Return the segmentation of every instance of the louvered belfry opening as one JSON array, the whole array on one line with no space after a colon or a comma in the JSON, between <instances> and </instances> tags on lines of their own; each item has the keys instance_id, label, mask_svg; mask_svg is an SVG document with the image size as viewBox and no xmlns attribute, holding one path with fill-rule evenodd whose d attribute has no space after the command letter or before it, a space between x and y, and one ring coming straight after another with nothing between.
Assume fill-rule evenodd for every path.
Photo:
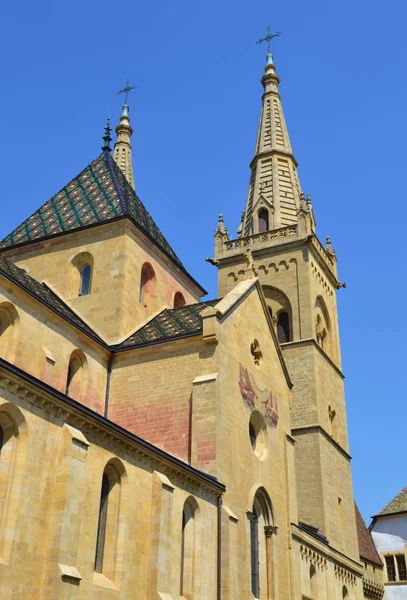
<instances>
[{"instance_id":1,"label":"louvered belfry opening","mask_svg":"<svg viewBox=\"0 0 407 600\"><path fill-rule=\"evenodd\" d=\"M277 332L277 336L280 343L285 343L290 341L290 331L289 316L287 312L280 312L278 317Z\"/></svg>"},{"instance_id":2,"label":"louvered belfry opening","mask_svg":"<svg viewBox=\"0 0 407 600\"><path fill-rule=\"evenodd\" d=\"M269 214L267 210L265 209L261 209L258 214L258 219L259 233L264 233L268 231L269 229Z\"/></svg>"}]
</instances>

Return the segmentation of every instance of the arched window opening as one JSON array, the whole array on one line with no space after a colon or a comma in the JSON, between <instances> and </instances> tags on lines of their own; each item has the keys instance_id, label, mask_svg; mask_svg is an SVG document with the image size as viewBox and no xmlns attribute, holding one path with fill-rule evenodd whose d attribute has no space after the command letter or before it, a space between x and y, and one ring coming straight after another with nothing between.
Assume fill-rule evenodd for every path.
<instances>
[{"instance_id":1,"label":"arched window opening","mask_svg":"<svg viewBox=\"0 0 407 600\"><path fill-rule=\"evenodd\" d=\"M263 208L258 213L258 229L259 233L264 233L268 231L269 231L269 214L268 210Z\"/></svg>"},{"instance_id":2,"label":"arched window opening","mask_svg":"<svg viewBox=\"0 0 407 600\"><path fill-rule=\"evenodd\" d=\"M292 341L293 337L292 326L292 312L290 300L285 293L278 289L271 286L262 286L263 291L272 321L276 329L277 337L281 343L284 335L284 341Z\"/></svg>"},{"instance_id":3,"label":"arched window opening","mask_svg":"<svg viewBox=\"0 0 407 600\"><path fill-rule=\"evenodd\" d=\"M110 488L109 478L105 472L102 478L101 496L100 499L99 514L95 559L95 563L94 570L98 572L102 572L103 564L103 558L105 545L106 529L107 519L108 499Z\"/></svg>"},{"instance_id":4,"label":"arched window opening","mask_svg":"<svg viewBox=\"0 0 407 600\"><path fill-rule=\"evenodd\" d=\"M96 541L94 571L105 574L109 579L113 580L114 570L114 565L119 527L120 486L121 478L118 472L112 464L108 464L105 469L102 478L98 517L98 521Z\"/></svg>"},{"instance_id":5,"label":"arched window opening","mask_svg":"<svg viewBox=\"0 0 407 600\"><path fill-rule=\"evenodd\" d=\"M185 298L181 292L176 292L175 296L174 297L174 308L179 308L185 306L186 304Z\"/></svg>"},{"instance_id":6,"label":"arched window opening","mask_svg":"<svg viewBox=\"0 0 407 600\"><path fill-rule=\"evenodd\" d=\"M195 556L198 543L197 536L197 516L198 506L195 500L191 498L185 502L182 515L181 561L180 595L187 600L192 599L195 589Z\"/></svg>"},{"instance_id":7,"label":"arched window opening","mask_svg":"<svg viewBox=\"0 0 407 600\"><path fill-rule=\"evenodd\" d=\"M342 591L342 598L345 599L349 598L349 594L346 586L343 586Z\"/></svg>"},{"instance_id":8,"label":"arched window opening","mask_svg":"<svg viewBox=\"0 0 407 600\"><path fill-rule=\"evenodd\" d=\"M92 268L90 264L86 262L82 267L80 271L80 286L79 295L82 296L88 295L90 293L91 285Z\"/></svg>"},{"instance_id":9,"label":"arched window opening","mask_svg":"<svg viewBox=\"0 0 407 600\"><path fill-rule=\"evenodd\" d=\"M82 385L84 377L84 371L85 359L80 351L74 351L70 357L67 376L66 387L65 394L70 397L74 399L79 400L80 398Z\"/></svg>"},{"instance_id":10,"label":"arched window opening","mask_svg":"<svg viewBox=\"0 0 407 600\"><path fill-rule=\"evenodd\" d=\"M311 563L310 570L310 584L311 596L313 600L317 600L317 581L316 570L315 566Z\"/></svg>"},{"instance_id":11,"label":"arched window opening","mask_svg":"<svg viewBox=\"0 0 407 600\"><path fill-rule=\"evenodd\" d=\"M71 265L74 267L71 272L71 278L69 286L72 297L89 295L91 293L94 267L94 260L92 254L86 251L84 251L75 256L71 261Z\"/></svg>"},{"instance_id":12,"label":"arched window opening","mask_svg":"<svg viewBox=\"0 0 407 600\"><path fill-rule=\"evenodd\" d=\"M248 514L250 522L251 588L252 593L255 598L268 597L273 589L273 536L276 532L276 528L273 524L271 503L267 493L264 489L260 489L256 494L253 503L253 510ZM261 594L262 589L266 593Z\"/></svg>"},{"instance_id":13,"label":"arched window opening","mask_svg":"<svg viewBox=\"0 0 407 600\"><path fill-rule=\"evenodd\" d=\"M280 343L285 343L290 341L290 328L289 317L287 312L280 312L278 316L277 329L277 336Z\"/></svg>"},{"instance_id":14,"label":"arched window opening","mask_svg":"<svg viewBox=\"0 0 407 600\"><path fill-rule=\"evenodd\" d=\"M148 263L144 263L141 271L140 292L139 301L146 306L150 297L152 296L154 285L155 273L153 267Z\"/></svg>"}]
</instances>

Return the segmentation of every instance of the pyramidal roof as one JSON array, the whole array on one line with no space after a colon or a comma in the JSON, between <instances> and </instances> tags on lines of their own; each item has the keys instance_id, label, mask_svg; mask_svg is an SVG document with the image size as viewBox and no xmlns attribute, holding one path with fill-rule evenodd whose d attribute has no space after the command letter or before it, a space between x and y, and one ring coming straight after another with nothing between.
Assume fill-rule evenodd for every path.
<instances>
[{"instance_id":1,"label":"pyramidal roof","mask_svg":"<svg viewBox=\"0 0 407 600\"><path fill-rule=\"evenodd\" d=\"M389 515L394 513L407 512L407 487L404 487L377 515Z\"/></svg>"},{"instance_id":2,"label":"pyramidal roof","mask_svg":"<svg viewBox=\"0 0 407 600\"><path fill-rule=\"evenodd\" d=\"M138 197L119 167L108 152L103 152L94 160L76 177L49 200L30 217L20 225L0 242L0 247L9 247L35 241L124 217L130 218L142 232L148 236L156 245L184 271L183 265Z\"/></svg>"}]
</instances>

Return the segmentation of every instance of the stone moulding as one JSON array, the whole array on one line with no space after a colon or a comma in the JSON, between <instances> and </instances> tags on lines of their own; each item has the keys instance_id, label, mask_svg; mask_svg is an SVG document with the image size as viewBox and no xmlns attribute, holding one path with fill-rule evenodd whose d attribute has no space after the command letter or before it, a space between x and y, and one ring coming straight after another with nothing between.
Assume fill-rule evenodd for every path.
<instances>
[{"instance_id":1,"label":"stone moulding","mask_svg":"<svg viewBox=\"0 0 407 600\"><path fill-rule=\"evenodd\" d=\"M385 590L384 586L382 583L366 577L364 575L363 580L363 591L366 597L376 600L381 600L384 594Z\"/></svg>"},{"instance_id":2,"label":"stone moulding","mask_svg":"<svg viewBox=\"0 0 407 600\"><path fill-rule=\"evenodd\" d=\"M84 406L6 361L0 358L0 387L49 413L53 417L87 434L97 433L98 437L109 441L124 449L134 452L162 466L161 471L174 473L179 477L198 485L217 495L222 494L226 491L226 486L213 477L195 468L158 448Z\"/></svg>"},{"instance_id":3,"label":"stone moulding","mask_svg":"<svg viewBox=\"0 0 407 600\"><path fill-rule=\"evenodd\" d=\"M292 225L261 233L255 234L231 240L224 241L224 251L237 250L253 245L260 244L282 238L294 236L297 237L297 225Z\"/></svg>"},{"instance_id":4,"label":"stone moulding","mask_svg":"<svg viewBox=\"0 0 407 600\"><path fill-rule=\"evenodd\" d=\"M302 558L313 556L310 553L314 552L323 558L333 562L335 566L335 573L337 577L352 583L356 584L357 580L361 580L363 573L363 569L362 565L338 551L329 545L318 540L302 530L295 523L291 523L291 530L293 539L300 543Z\"/></svg>"}]
</instances>

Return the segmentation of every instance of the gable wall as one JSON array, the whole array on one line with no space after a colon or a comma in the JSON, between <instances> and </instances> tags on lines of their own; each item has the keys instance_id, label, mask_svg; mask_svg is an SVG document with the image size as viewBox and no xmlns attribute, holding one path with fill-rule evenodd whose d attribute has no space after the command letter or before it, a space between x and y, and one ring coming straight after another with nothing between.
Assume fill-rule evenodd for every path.
<instances>
[{"instance_id":1,"label":"gable wall","mask_svg":"<svg viewBox=\"0 0 407 600\"><path fill-rule=\"evenodd\" d=\"M86 364L79 396L75 398L85 405L103 415L106 380L106 365L108 358L107 353L86 336L60 319L50 311L10 284L3 285L3 280L0 280L0 304L9 303L14 306L18 317L12 336L12 346L8 354L0 357L9 362L61 392L65 394L70 355L73 351L78 349L82 350L86 358ZM55 361L53 365L47 364L47 358Z\"/></svg>"}]
</instances>

